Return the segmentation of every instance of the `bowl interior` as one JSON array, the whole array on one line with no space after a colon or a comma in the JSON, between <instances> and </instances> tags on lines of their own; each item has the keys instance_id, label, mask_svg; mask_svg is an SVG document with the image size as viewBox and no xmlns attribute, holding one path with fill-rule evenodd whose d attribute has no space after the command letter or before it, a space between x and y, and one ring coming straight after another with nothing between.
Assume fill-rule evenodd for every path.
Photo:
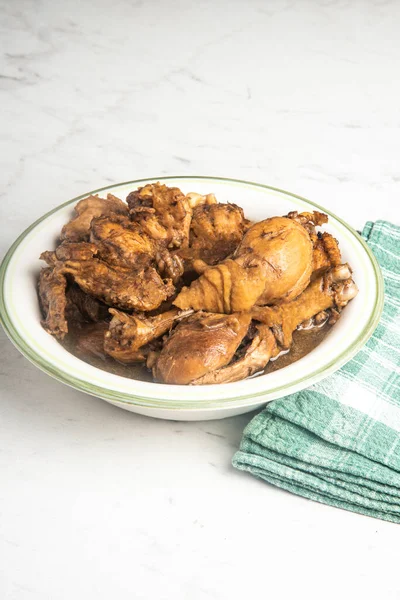
<instances>
[{"instance_id":1,"label":"bowl interior","mask_svg":"<svg viewBox=\"0 0 400 600\"><path fill-rule=\"evenodd\" d=\"M201 387L166 385L133 380L114 375L96 368L71 355L53 338L42 329L36 290L38 272L43 265L38 257L42 251L54 248L62 225L70 219L76 202L89 194L85 194L55 209L34 224L16 241L3 262L1 273L2 298L0 307L6 331L20 350L39 367L59 379L77 388L110 400L142 404L146 406L194 407L215 406L230 403L252 404L260 396L264 401L279 397L305 387L327 375L350 359L370 336L379 319L383 301L383 286L379 268L373 255L357 233L331 213L326 229L339 240L344 262L348 261L353 268L355 280L359 288L359 294L345 309L341 318L321 344L309 354L298 361L278 371L239 382ZM317 209L328 212L307 200L280 190L250 183L216 178L172 177L135 181L103 188L99 194L110 192L124 199L128 193L140 185L161 179L169 185L177 185L184 192L215 193L219 202L232 202L242 206L248 219L256 221L277 215L284 215L293 210L304 211Z\"/></svg>"}]
</instances>

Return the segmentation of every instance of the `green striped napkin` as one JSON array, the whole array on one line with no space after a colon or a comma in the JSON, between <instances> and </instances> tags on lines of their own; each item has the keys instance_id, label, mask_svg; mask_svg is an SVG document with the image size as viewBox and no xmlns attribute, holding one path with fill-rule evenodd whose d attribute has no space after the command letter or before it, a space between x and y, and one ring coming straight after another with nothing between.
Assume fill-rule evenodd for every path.
<instances>
[{"instance_id":1,"label":"green striped napkin","mask_svg":"<svg viewBox=\"0 0 400 600\"><path fill-rule=\"evenodd\" d=\"M286 490L313 500L378 518L400 523L400 299L400 228L384 221L367 223L362 234L374 252L381 266L385 282L385 303L381 321L368 343L353 359L333 375L308 389L271 403L249 423L245 430L239 451L233 457L233 465Z\"/></svg>"}]
</instances>

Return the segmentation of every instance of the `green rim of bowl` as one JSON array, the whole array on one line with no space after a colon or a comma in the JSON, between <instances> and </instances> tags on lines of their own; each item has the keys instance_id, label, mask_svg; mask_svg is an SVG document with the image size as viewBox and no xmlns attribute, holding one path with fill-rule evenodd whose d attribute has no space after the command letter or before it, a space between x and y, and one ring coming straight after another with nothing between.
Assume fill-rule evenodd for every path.
<instances>
[{"instance_id":1,"label":"green rim of bowl","mask_svg":"<svg viewBox=\"0 0 400 600\"><path fill-rule=\"evenodd\" d=\"M0 320L7 335L20 352L37 367L59 381L76 389L111 402L141 407L174 410L201 410L209 408L220 409L250 406L263 403L308 387L337 370L353 357L368 340L377 326L383 309L384 295L384 286L382 273L374 255L364 240L351 226L327 209L303 197L279 188L249 181L222 177L186 175L188 176L167 176L139 179L102 187L69 200L53 209L38 219L19 236L9 249L0 266ZM17 248L27 235L41 222L55 212L90 195L110 189L153 181L180 180L184 181L194 179L224 182L250 187L275 191L304 202L335 219L353 235L368 255L374 270L376 286L375 302L371 318L357 339L335 359L316 371L289 383L265 391L215 400L166 400L118 392L86 382L60 370L35 352L16 330L8 313L5 302L5 281L8 265ZM185 386L181 386L184 393Z\"/></svg>"}]
</instances>

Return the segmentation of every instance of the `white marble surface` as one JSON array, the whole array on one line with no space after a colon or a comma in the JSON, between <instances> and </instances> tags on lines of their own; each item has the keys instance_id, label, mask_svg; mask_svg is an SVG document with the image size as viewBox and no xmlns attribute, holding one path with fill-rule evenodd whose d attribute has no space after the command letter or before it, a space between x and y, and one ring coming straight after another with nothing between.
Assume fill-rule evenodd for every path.
<instances>
[{"instance_id":1,"label":"white marble surface","mask_svg":"<svg viewBox=\"0 0 400 600\"><path fill-rule=\"evenodd\" d=\"M289 189L329 207L360 229L367 219L384 218L399 222L400 159L399 1L375 1L204 0L176 1L1 0L1 47L4 51L0 65L1 123L1 254L17 235L35 219L62 201L111 182L168 174L207 174L249 179ZM397 526L303 500L233 470L229 464L249 415L211 423L163 422L136 416L58 384L29 364L1 334L0 473L0 596L2 600L138 599L315 598L399 598Z\"/></svg>"}]
</instances>

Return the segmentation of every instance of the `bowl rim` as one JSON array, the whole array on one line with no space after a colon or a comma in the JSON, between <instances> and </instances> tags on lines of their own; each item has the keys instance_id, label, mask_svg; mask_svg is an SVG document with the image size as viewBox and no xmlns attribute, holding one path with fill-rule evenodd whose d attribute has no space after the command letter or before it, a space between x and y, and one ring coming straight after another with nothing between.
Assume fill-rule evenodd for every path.
<instances>
[{"instance_id":1,"label":"bowl rim","mask_svg":"<svg viewBox=\"0 0 400 600\"><path fill-rule=\"evenodd\" d=\"M265 401L275 399L301 390L332 374L352 358L368 340L377 326L383 309L384 295L384 284L381 270L375 256L360 234L334 213L300 195L272 186L246 180L215 176L193 175L169 175L151 178L147 177L104 186L77 196L57 206L40 217L21 233L8 250L0 266L0 320L8 337L20 352L31 362L40 369L57 380L78 390L114 403L157 409L201 411L210 407L215 410L261 404ZM154 181L182 180L193 180L216 181L247 186L275 191L300 200L335 219L356 238L357 242L363 247L373 267L376 285L376 293L372 316L356 340L337 357L314 372L268 390L213 400L183 399L168 400L160 398L145 397L134 393L126 393L106 388L73 376L54 365L34 351L15 328L7 310L5 298L7 268L16 250L27 235L40 223L59 210L90 195L120 187ZM188 386L181 386L183 391ZM287 394L282 393L287 388Z\"/></svg>"}]
</instances>

